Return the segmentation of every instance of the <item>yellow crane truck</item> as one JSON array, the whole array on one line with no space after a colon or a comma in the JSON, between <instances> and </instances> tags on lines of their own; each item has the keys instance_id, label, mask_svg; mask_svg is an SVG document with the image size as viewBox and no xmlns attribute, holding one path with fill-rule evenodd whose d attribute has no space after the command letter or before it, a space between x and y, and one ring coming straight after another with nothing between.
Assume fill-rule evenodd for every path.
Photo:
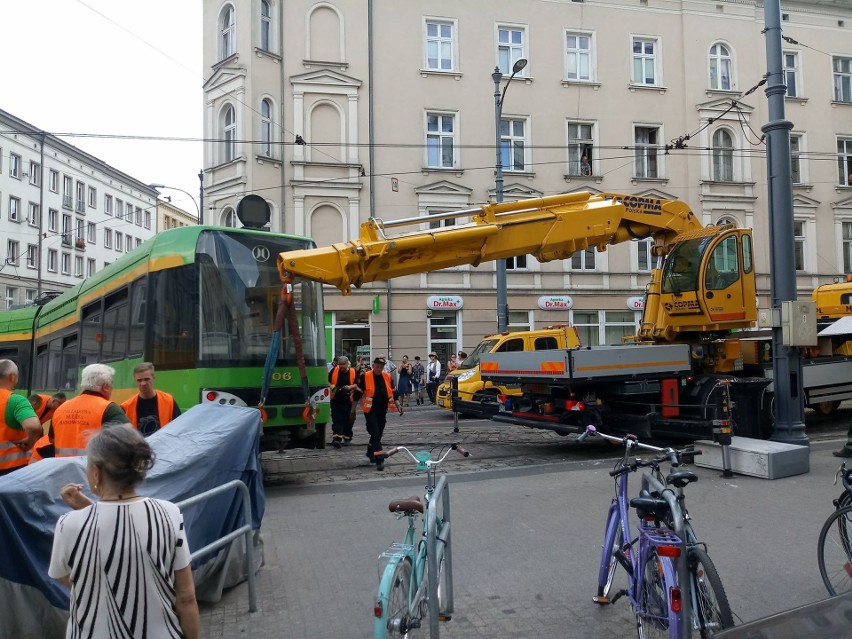
<instances>
[{"instance_id":1,"label":"yellow crane truck","mask_svg":"<svg viewBox=\"0 0 852 639\"><path fill-rule=\"evenodd\" d=\"M639 330L628 345L589 347L543 351L482 354L481 376L494 384L519 384L524 395L494 419L569 433L582 431L589 423L612 429L689 437L707 437L731 416L729 398L734 398L733 417L764 436L772 429L772 417L765 391L770 379L753 376L743 368L743 345L737 331L753 327L757 316L752 230L725 224L704 227L685 202L619 194L580 192L476 207L440 215L463 223L425 231L422 216L390 221L372 218L361 226L359 239L315 249L292 251L280 254L277 262L283 278L305 278L337 286L345 295L365 283L445 268L529 254L544 262L565 259L592 246L602 252L610 245L650 237L657 262L645 291L645 306ZM404 226L416 229L397 233Z\"/></svg>"}]
</instances>

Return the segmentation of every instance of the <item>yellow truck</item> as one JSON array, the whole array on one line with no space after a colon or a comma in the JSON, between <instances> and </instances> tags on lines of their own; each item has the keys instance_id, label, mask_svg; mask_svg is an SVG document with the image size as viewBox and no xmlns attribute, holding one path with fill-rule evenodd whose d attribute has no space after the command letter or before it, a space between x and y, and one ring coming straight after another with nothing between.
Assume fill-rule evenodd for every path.
<instances>
[{"instance_id":1,"label":"yellow truck","mask_svg":"<svg viewBox=\"0 0 852 639\"><path fill-rule=\"evenodd\" d=\"M486 336L459 366L455 371L449 372L437 391L436 402L439 407L450 411L454 410L452 392L452 382L457 379L457 406L462 414L488 416L497 410L497 395L520 395L521 391L518 385L497 385L481 379L479 363L481 354L487 353L565 349L579 348L580 342L576 329L567 325L553 325L540 330L508 332Z\"/></svg>"}]
</instances>

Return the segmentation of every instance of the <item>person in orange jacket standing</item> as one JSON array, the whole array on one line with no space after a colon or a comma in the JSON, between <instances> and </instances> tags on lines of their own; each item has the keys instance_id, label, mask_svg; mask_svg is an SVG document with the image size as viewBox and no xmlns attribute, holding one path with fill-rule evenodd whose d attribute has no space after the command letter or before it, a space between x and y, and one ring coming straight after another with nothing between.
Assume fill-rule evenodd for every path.
<instances>
[{"instance_id":1,"label":"person in orange jacket standing","mask_svg":"<svg viewBox=\"0 0 852 639\"><path fill-rule=\"evenodd\" d=\"M380 471L384 470L384 461L385 457L381 440L385 428L388 409L398 411L401 416L404 410L394 398L390 374L384 371L386 360L382 357L376 357L373 362L372 370L366 371L358 378L356 396L360 398L361 407L365 415L367 430L370 436L366 454L370 460L376 464L376 468Z\"/></svg>"},{"instance_id":2,"label":"person in orange jacket standing","mask_svg":"<svg viewBox=\"0 0 852 639\"><path fill-rule=\"evenodd\" d=\"M154 364L145 362L136 366L133 371L135 382L139 392L121 405L133 426L146 437L150 436L181 414L180 409L171 394L154 388L155 375Z\"/></svg>"},{"instance_id":3,"label":"person in orange jacket standing","mask_svg":"<svg viewBox=\"0 0 852 639\"><path fill-rule=\"evenodd\" d=\"M28 464L29 450L43 433L41 424L32 407L25 397L12 393L17 384L19 377L17 364L7 359L1 359L0 364L0 475L5 475Z\"/></svg>"},{"instance_id":4,"label":"person in orange jacket standing","mask_svg":"<svg viewBox=\"0 0 852 639\"><path fill-rule=\"evenodd\" d=\"M58 392L53 395L41 394L33 394L28 399L41 423L42 427L46 430L45 434L33 445L29 463L34 463L48 457L55 457L54 439L51 421L54 411L67 399L65 393Z\"/></svg>"},{"instance_id":5,"label":"person in orange jacket standing","mask_svg":"<svg viewBox=\"0 0 852 639\"><path fill-rule=\"evenodd\" d=\"M123 410L115 403L110 401L113 388L115 370L109 366L97 363L88 365L83 369L80 386L82 392L77 396L67 401L57 408L52 419L56 457L80 456L85 454L87 439L91 433L98 431L104 423L113 421L130 423Z\"/></svg>"}]
</instances>

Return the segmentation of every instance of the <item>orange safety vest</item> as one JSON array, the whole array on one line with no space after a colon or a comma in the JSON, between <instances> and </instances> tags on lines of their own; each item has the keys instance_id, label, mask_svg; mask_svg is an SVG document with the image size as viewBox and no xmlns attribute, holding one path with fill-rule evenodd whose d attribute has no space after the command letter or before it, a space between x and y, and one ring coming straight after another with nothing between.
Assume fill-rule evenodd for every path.
<instances>
[{"instance_id":1,"label":"orange safety vest","mask_svg":"<svg viewBox=\"0 0 852 639\"><path fill-rule=\"evenodd\" d=\"M360 402L364 413L369 413L372 407L373 399L375 394L374 375L371 370L364 374L365 390ZM384 379L388 395L388 408L392 411L396 412L396 405L393 396L393 390L391 385L391 381L389 373L383 371L382 375Z\"/></svg>"},{"instance_id":2,"label":"orange safety vest","mask_svg":"<svg viewBox=\"0 0 852 639\"><path fill-rule=\"evenodd\" d=\"M175 402L173 396L168 393L156 390L157 405L157 409L160 427L161 428L171 421L174 411ZM138 393L120 405L124 411L134 428L138 428L137 421L138 419L137 410L139 395Z\"/></svg>"},{"instance_id":3,"label":"orange safety vest","mask_svg":"<svg viewBox=\"0 0 852 639\"><path fill-rule=\"evenodd\" d=\"M55 410L52 420L56 457L63 457L84 455L89 431L96 431L101 428L105 411L111 402L100 395L82 394L65 402Z\"/></svg>"},{"instance_id":4,"label":"orange safety vest","mask_svg":"<svg viewBox=\"0 0 852 639\"><path fill-rule=\"evenodd\" d=\"M23 450L13 443L15 441L20 441L27 438L26 431L14 429L5 422L5 415L9 399L12 394L11 390L0 389L0 470L8 470L18 468L27 465L29 453Z\"/></svg>"},{"instance_id":5,"label":"orange safety vest","mask_svg":"<svg viewBox=\"0 0 852 639\"><path fill-rule=\"evenodd\" d=\"M40 453L38 449L43 449L47 447L53 447L54 445L50 439L49 435L45 435L33 445L29 462L31 464L41 460L46 457ZM49 457L52 455L46 455Z\"/></svg>"},{"instance_id":6,"label":"orange safety vest","mask_svg":"<svg viewBox=\"0 0 852 639\"><path fill-rule=\"evenodd\" d=\"M48 402L52 399L52 395L42 394L38 394L42 401L40 408L35 410L37 416L42 424L44 424L51 419L55 409L48 411Z\"/></svg>"},{"instance_id":7,"label":"orange safety vest","mask_svg":"<svg viewBox=\"0 0 852 639\"><path fill-rule=\"evenodd\" d=\"M339 373L340 370L338 366L335 366L332 371L331 376L331 382L330 382L332 397L333 398L337 386ZM355 383L355 370L349 366L348 372L349 380L348 384L351 385Z\"/></svg>"}]
</instances>

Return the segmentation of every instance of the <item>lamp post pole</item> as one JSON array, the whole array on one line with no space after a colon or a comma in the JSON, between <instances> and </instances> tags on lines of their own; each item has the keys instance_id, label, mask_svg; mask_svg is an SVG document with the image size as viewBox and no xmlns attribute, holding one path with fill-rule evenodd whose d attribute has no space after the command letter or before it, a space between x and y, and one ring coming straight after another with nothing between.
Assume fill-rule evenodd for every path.
<instances>
[{"instance_id":1,"label":"lamp post pole","mask_svg":"<svg viewBox=\"0 0 852 639\"><path fill-rule=\"evenodd\" d=\"M491 76L494 82L495 116L495 200L498 204L503 202L503 166L501 154L501 126L503 101L509 84L518 72L522 70L527 64L527 59L521 58L514 65L510 76L501 93L500 86L503 75L497 66ZM507 273L505 258L497 259L496 269L497 317L497 327L498 333L506 332L508 325Z\"/></svg>"},{"instance_id":2,"label":"lamp post pole","mask_svg":"<svg viewBox=\"0 0 852 639\"><path fill-rule=\"evenodd\" d=\"M204 173L202 168L198 175L200 184L199 185L199 224L202 225L204 224Z\"/></svg>"}]
</instances>

